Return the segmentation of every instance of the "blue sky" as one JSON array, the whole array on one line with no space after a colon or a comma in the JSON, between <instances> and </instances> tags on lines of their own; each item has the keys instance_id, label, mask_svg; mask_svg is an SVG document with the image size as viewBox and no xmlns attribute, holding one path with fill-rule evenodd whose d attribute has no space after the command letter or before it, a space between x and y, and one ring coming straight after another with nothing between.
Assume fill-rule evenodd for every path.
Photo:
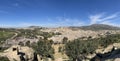
<instances>
[{"instance_id":1,"label":"blue sky","mask_svg":"<svg viewBox=\"0 0 120 61\"><path fill-rule=\"evenodd\" d=\"M54 27L59 26L80 26L94 24L107 24L117 26L119 26L120 22L120 0L0 0L0 26L7 27L24 27L33 25L40 26Z\"/></svg>"}]
</instances>

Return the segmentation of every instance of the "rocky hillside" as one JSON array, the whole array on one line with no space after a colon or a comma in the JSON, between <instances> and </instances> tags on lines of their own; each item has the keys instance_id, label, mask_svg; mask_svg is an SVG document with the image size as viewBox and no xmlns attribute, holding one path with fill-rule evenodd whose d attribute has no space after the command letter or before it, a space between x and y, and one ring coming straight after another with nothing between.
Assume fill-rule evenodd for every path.
<instances>
[{"instance_id":1,"label":"rocky hillside","mask_svg":"<svg viewBox=\"0 0 120 61\"><path fill-rule=\"evenodd\" d=\"M47 32L58 32L62 34L60 35L56 35L48 39L52 39L54 42L58 41L56 42L61 42L64 37L67 37L69 41L70 39L70 41L78 38L84 38L89 37L96 38L100 36L106 36L104 35L119 33L120 32L120 28L118 27L116 27L108 25L99 24L96 24L88 26L76 27L66 27L54 28L50 28L42 30L42 31Z\"/></svg>"}]
</instances>

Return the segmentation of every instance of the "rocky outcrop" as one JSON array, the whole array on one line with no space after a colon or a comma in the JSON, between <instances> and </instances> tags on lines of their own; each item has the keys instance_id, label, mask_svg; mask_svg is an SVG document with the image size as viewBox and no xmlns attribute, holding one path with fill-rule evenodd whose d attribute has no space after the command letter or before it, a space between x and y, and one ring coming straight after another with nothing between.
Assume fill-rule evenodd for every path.
<instances>
[{"instance_id":1,"label":"rocky outcrop","mask_svg":"<svg viewBox=\"0 0 120 61\"><path fill-rule=\"evenodd\" d=\"M101 49L97 49L96 52L96 56L91 59L91 61L97 61L95 60L101 61L110 60L111 59L115 59L115 61L119 60L120 61L119 57L120 59L120 43L115 43L111 45L110 44L107 48Z\"/></svg>"},{"instance_id":2,"label":"rocky outcrop","mask_svg":"<svg viewBox=\"0 0 120 61\"><path fill-rule=\"evenodd\" d=\"M22 45L22 47L18 45L15 45L6 50L2 53L1 52L0 56L4 56L8 57L10 61L14 61L15 60L20 61L21 59L25 60L23 59L30 61L32 61L34 57L34 50L31 48L25 46L23 47ZM19 50L19 51L18 52L18 50Z\"/></svg>"}]
</instances>

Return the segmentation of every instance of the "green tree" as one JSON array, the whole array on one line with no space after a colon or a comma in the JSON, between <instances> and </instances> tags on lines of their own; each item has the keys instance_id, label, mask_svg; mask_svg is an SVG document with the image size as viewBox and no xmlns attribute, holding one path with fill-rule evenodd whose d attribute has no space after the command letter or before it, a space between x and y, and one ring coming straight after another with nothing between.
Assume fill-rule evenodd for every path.
<instances>
[{"instance_id":1,"label":"green tree","mask_svg":"<svg viewBox=\"0 0 120 61\"><path fill-rule=\"evenodd\" d=\"M64 37L62 43L65 44L67 43L68 39L67 37Z\"/></svg>"},{"instance_id":2,"label":"green tree","mask_svg":"<svg viewBox=\"0 0 120 61\"><path fill-rule=\"evenodd\" d=\"M70 42L66 43L65 48L66 53L69 57L73 59L73 61L75 61L81 59L81 60L85 58L85 55L90 54L94 52L96 48L96 44L95 44L91 41L84 40L76 39L75 40Z\"/></svg>"},{"instance_id":3,"label":"green tree","mask_svg":"<svg viewBox=\"0 0 120 61\"><path fill-rule=\"evenodd\" d=\"M62 47L60 45L59 50L58 52L62 52Z\"/></svg>"},{"instance_id":4,"label":"green tree","mask_svg":"<svg viewBox=\"0 0 120 61\"><path fill-rule=\"evenodd\" d=\"M54 53L54 49L52 47L51 43L47 41L38 41L38 42L35 48L34 48L37 53L43 57L47 57L46 58L48 57L54 59L53 55Z\"/></svg>"},{"instance_id":5,"label":"green tree","mask_svg":"<svg viewBox=\"0 0 120 61\"><path fill-rule=\"evenodd\" d=\"M30 47L30 41L27 41L25 45L29 47Z\"/></svg>"}]
</instances>

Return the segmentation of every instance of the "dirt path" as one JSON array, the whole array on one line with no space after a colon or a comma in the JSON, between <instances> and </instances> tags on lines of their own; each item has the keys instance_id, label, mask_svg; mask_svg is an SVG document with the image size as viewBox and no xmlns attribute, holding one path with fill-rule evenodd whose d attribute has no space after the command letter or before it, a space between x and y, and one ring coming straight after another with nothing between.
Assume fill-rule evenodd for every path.
<instances>
[{"instance_id":1,"label":"dirt path","mask_svg":"<svg viewBox=\"0 0 120 61\"><path fill-rule=\"evenodd\" d=\"M19 33L15 33L15 35L9 39L14 39L18 34Z\"/></svg>"}]
</instances>

